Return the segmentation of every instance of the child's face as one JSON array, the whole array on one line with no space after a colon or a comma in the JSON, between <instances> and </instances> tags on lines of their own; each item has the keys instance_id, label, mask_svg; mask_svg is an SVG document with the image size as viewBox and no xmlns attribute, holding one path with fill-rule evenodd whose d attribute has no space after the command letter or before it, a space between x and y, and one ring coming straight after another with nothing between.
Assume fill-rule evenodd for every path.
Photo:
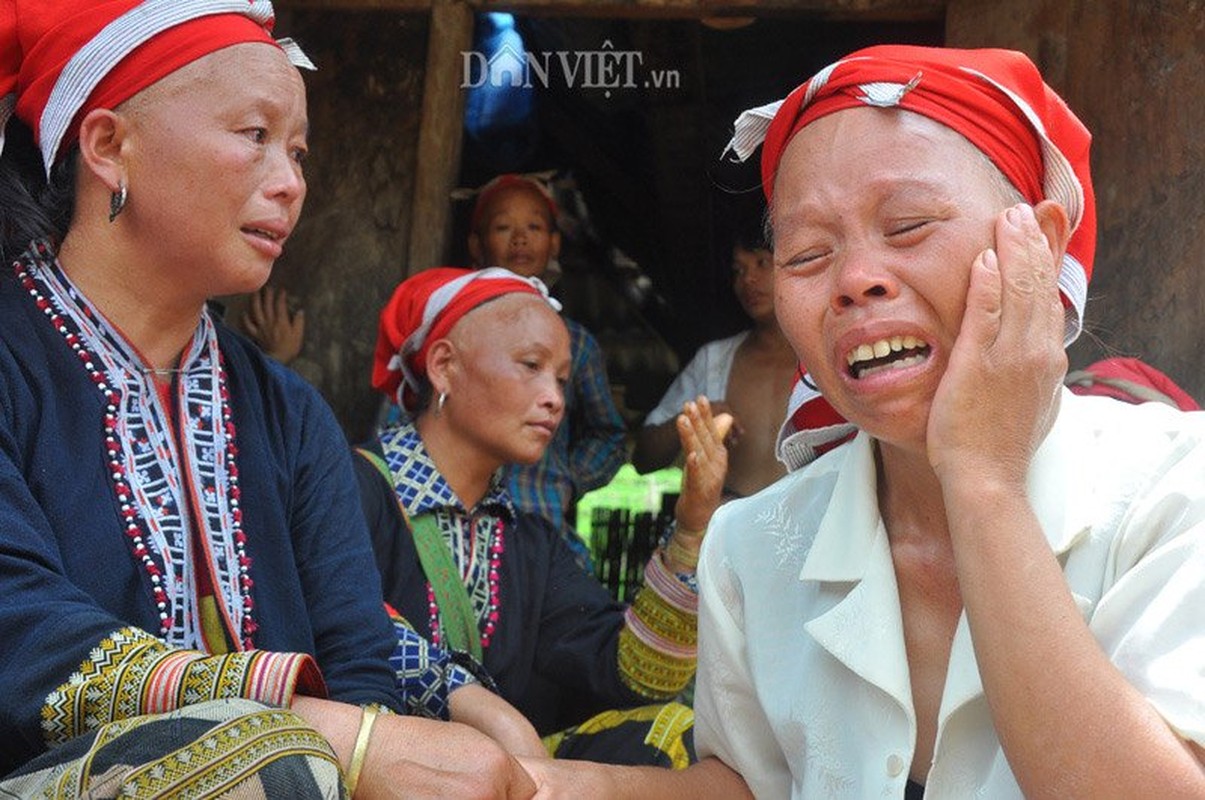
<instances>
[{"instance_id":1,"label":"child's face","mask_svg":"<svg viewBox=\"0 0 1205 800\"><path fill-rule=\"evenodd\" d=\"M515 187L502 190L489 202L479 229L470 235L469 246L471 254L480 267L502 266L524 277L542 277L550 259L559 253L560 237L552 228L548 203L536 190Z\"/></svg>"},{"instance_id":2,"label":"child's face","mask_svg":"<svg viewBox=\"0 0 1205 800\"><path fill-rule=\"evenodd\" d=\"M740 304L748 316L756 322L763 322L774 318L773 275L773 255L768 249L761 248L749 250L738 245L733 247L732 274L734 292Z\"/></svg>"}]
</instances>

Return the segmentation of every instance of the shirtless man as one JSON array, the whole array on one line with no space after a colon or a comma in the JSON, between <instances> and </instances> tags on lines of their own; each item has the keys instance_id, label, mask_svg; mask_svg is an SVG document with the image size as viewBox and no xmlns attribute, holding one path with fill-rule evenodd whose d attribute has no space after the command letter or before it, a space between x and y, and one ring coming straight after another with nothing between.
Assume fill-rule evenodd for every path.
<instances>
[{"instance_id":1,"label":"shirtless man","mask_svg":"<svg viewBox=\"0 0 1205 800\"><path fill-rule=\"evenodd\" d=\"M725 496L745 496L760 490L784 474L784 468L775 456L775 442L784 417L797 360L790 345L780 330L774 313L772 253L761 241L745 239L733 246L732 276L734 292L743 310L752 319L754 327L737 335L705 344L665 393L659 404L650 412L637 436L631 463L643 474L670 465L681 451L675 421L686 402L707 396L715 413L728 412L735 420L727 441L729 469L725 485Z\"/></svg>"}]
</instances>

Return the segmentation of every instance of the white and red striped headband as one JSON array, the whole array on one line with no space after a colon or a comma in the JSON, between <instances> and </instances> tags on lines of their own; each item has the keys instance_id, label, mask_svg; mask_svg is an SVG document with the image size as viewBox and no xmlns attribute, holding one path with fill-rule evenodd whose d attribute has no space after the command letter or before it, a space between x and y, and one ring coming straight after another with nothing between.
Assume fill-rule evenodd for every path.
<instances>
[{"instance_id":1,"label":"white and red striped headband","mask_svg":"<svg viewBox=\"0 0 1205 800\"><path fill-rule=\"evenodd\" d=\"M3 147L3 129L13 113L32 128L48 174L64 148L76 139L75 127L88 109L115 106L179 68L203 56L233 44L259 41L278 45L298 68L315 69L313 64L292 40L273 40L270 34L275 18L270 0L13 0L0 9L0 125L0 151Z\"/></svg>"},{"instance_id":2,"label":"white and red striped headband","mask_svg":"<svg viewBox=\"0 0 1205 800\"><path fill-rule=\"evenodd\" d=\"M372 378L374 388L396 400L404 408L412 410L426 371L426 355L431 343L446 336L460 319L470 311L491 299L505 294L528 293L541 297L556 311L561 311L561 304L549 295L546 285L538 278L521 276L499 266L478 270L449 267L435 267L420 272L400 283L380 315Z\"/></svg>"}]
</instances>

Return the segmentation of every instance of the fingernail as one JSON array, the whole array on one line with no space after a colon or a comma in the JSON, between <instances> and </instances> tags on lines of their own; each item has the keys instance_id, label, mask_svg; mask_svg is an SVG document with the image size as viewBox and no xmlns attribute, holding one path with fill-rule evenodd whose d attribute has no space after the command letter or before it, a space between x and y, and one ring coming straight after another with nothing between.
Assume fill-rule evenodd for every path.
<instances>
[{"instance_id":1,"label":"fingernail","mask_svg":"<svg viewBox=\"0 0 1205 800\"><path fill-rule=\"evenodd\" d=\"M998 270L998 259L994 250L989 248L982 253L982 261L985 267L992 270Z\"/></svg>"}]
</instances>

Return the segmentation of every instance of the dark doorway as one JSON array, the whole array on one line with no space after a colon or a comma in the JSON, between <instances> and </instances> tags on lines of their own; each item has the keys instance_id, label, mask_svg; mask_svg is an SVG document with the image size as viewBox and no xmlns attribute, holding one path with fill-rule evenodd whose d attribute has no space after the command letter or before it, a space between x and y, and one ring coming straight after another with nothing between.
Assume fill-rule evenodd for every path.
<instances>
[{"instance_id":1,"label":"dark doorway","mask_svg":"<svg viewBox=\"0 0 1205 800\"><path fill-rule=\"evenodd\" d=\"M491 111L499 124L482 124L480 99L470 95L460 186L477 187L498 173L556 171L572 210L586 215L566 236L563 275L554 290L565 301L566 312L593 330L607 354L609 371L632 422L654 405L678 368L703 342L736 332L745 322L729 286L729 253L736 230L761 215L763 201L756 158L743 165L720 160L736 115L746 108L779 99L809 75L856 48L880 42L942 43L944 21L859 23L780 16L732 21L514 17L484 14L478 17L475 47L483 54L465 69L480 69L501 41L535 62L516 87L513 75L504 75ZM460 213L453 247L464 248L467 214ZM479 71L466 77L470 83L489 83Z\"/></svg>"}]
</instances>

